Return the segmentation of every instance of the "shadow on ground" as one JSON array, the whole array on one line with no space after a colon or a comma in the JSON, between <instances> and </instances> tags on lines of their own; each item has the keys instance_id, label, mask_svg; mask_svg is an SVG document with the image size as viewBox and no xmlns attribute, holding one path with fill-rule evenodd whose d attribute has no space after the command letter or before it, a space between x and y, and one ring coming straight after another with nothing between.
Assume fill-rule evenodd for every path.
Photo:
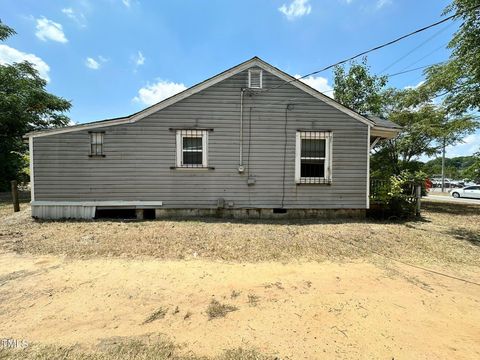
<instances>
[{"instance_id":1,"label":"shadow on ground","mask_svg":"<svg viewBox=\"0 0 480 360\"><path fill-rule=\"evenodd\" d=\"M480 233L468 229L462 228L456 228L449 230L447 233L457 239L467 241L474 245L479 246L480 246Z\"/></svg>"},{"instance_id":2,"label":"shadow on ground","mask_svg":"<svg viewBox=\"0 0 480 360\"><path fill-rule=\"evenodd\" d=\"M458 204L443 202L422 202L422 209L430 212L437 213L457 215L457 216L480 215L480 205L468 204Z\"/></svg>"}]
</instances>

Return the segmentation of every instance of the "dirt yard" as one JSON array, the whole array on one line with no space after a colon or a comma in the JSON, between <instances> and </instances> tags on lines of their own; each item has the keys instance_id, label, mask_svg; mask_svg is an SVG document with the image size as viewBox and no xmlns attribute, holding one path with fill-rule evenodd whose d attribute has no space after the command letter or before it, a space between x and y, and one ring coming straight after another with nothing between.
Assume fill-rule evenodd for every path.
<instances>
[{"instance_id":1,"label":"dirt yard","mask_svg":"<svg viewBox=\"0 0 480 360\"><path fill-rule=\"evenodd\" d=\"M20 213L10 214L0 207L0 339L25 339L29 344L26 350L0 350L0 358L81 358L85 354L104 354L98 359L129 358L179 358L263 359L262 355L287 359L480 359L480 206L427 204L422 221L391 223L370 220L353 222L293 222L163 221L38 222L30 219L28 207ZM110 357L107 347L137 340ZM151 347L139 357L138 343ZM427 268L453 277L421 270Z\"/></svg>"}]
</instances>

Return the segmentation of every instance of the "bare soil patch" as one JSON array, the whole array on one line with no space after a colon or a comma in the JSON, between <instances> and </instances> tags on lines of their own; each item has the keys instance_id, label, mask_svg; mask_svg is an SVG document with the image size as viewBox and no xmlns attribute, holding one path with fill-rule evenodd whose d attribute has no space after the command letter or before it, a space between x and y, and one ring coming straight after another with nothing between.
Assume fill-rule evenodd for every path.
<instances>
[{"instance_id":1,"label":"bare soil patch","mask_svg":"<svg viewBox=\"0 0 480 360\"><path fill-rule=\"evenodd\" d=\"M226 349L256 349L256 354L269 354L284 359L352 358L379 359L478 359L480 355L478 336L480 332L480 287L389 262L372 264L362 262L336 263L297 263L281 264L277 262L241 264L197 260L175 261L108 259L75 260L53 256L34 256L3 254L0 258L0 276L7 279L9 274L22 272L23 278L12 277L0 287L2 306L0 313L0 337L25 339L30 343L59 346L74 346L91 351L101 351L103 344L110 339L128 338L141 339L152 344L151 336L162 334L180 347L175 354L220 357ZM208 309L213 302L237 308L224 316L210 318ZM480 272L471 270L462 275L472 280L480 281ZM144 321L161 307L163 316L148 322ZM255 294L255 306L251 306L250 294Z\"/></svg>"},{"instance_id":2,"label":"bare soil patch","mask_svg":"<svg viewBox=\"0 0 480 360\"><path fill-rule=\"evenodd\" d=\"M339 359L480 359L480 286L479 258L480 206L426 202L422 219L408 222L356 221L228 221L216 219L147 221L34 221L26 205L20 213L12 214L8 203L0 205L0 338L26 339L30 345L26 350L0 350L0 359L114 359L120 356L129 359L265 359L269 358L294 359L334 358ZM418 269L400 262L424 267L470 281L465 282Z\"/></svg>"}]
</instances>

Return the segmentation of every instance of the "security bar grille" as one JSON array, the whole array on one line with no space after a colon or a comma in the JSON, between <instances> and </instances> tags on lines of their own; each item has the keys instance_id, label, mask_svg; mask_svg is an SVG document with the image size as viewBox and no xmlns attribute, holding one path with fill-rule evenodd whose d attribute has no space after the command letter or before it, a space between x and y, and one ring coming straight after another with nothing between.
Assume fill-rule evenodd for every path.
<instances>
[{"instance_id":1,"label":"security bar grille","mask_svg":"<svg viewBox=\"0 0 480 360\"><path fill-rule=\"evenodd\" d=\"M188 168L204 168L208 166L207 161L207 146L208 130L193 130L177 130L177 167Z\"/></svg>"},{"instance_id":2,"label":"security bar grille","mask_svg":"<svg viewBox=\"0 0 480 360\"><path fill-rule=\"evenodd\" d=\"M300 131L297 136L299 137L298 142L299 147L300 147L297 160L299 163L297 171L300 173L297 176L297 183L306 184L327 184L331 183L330 168L330 148L331 132L323 131Z\"/></svg>"},{"instance_id":3,"label":"security bar grille","mask_svg":"<svg viewBox=\"0 0 480 360\"><path fill-rule=\"evenodd\" d=\"M104 156L104 146L103 148L104 140L104 132L90 132L90 156Z\"/></svg>"}]
</instances>

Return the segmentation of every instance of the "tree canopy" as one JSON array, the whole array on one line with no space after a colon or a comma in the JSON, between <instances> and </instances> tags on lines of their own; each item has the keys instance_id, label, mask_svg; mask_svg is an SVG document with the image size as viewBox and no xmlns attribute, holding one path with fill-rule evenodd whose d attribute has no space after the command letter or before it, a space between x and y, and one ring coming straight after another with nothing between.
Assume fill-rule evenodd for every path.
<instances>
[{"instance_id":1,"label":"tree canopy","mask_svg":"<svg viewBox=\"0 0 480 360\"><path fill-rule=\"evenodd\" d=\"M30 62L20 62L22 63L6 64L0 65L0 189L6 189L10 180L17 179L22 180L22 170L25 166L25 155L28 147L21 137L28 132L48 128L64 126L69 123L69 119L64 113L70 109L72 103L62 98L48 93L46 89L47 82L39 76L38 72ZM16 33L13 29L0 22L0 40L4 40Z\"/></svg>"},{"instance_id":2,"label":"tree canopy","mask_svg":"<svg viewBox=\"0 0 480 360\"><path fill-rule=\"evenodd\" d=\"M470 115L453 115L448 113L448 109L440 104L435 104L421 91L417 89L399 89L386 87L386 77L381 77L371 74L365 58L361 63L351 63L348 71L343 67L335 68L334 87L335 99L360 113L377 115L388 119L403 127L403 131L396 138L381 142L377 146L371 162L373 173L387 175L392 174L399 174L403 170L419 170L422 164L415 160L424 155L433 156L439 153L443 146L456 145L467 135L471 133L478 127L478 123Z\"/></svg>"},{"instance_id":3,"label":"tree canopy","mask_svg":"<svg viewBox=\"0 0 480 360\"><path fill-rule=\"evenodd\" d=\"M378 76L370 74L370 69L367 64L367 59L363 58L361 63L351 62L348 70L343 66L338 66L334 68L334 98L342 104L356 111L361 114L379 114L382 109L382 98L381 91L385 86L387 82L387 77L383 76Z\"/></svg>"},{"instance_id":4,"label":"tree canopy","mask_svg":"<svg viewBox=\"0 0 480 360\"><path fill-rule=\"evenodd\" d=\"M433 66L427 69L426 74L426 82L421 86L421 90L425 92L430 96L438 96L445 95L444 103L450 113L460 114L469 111L478 111L480 108L480 0L455 0L445 9L444 14L455 14L454 19L458 20L462 23L459 28L450 41L447 47L452 50L449 60L445 63Z\"/></svg>"}]
</instances>

